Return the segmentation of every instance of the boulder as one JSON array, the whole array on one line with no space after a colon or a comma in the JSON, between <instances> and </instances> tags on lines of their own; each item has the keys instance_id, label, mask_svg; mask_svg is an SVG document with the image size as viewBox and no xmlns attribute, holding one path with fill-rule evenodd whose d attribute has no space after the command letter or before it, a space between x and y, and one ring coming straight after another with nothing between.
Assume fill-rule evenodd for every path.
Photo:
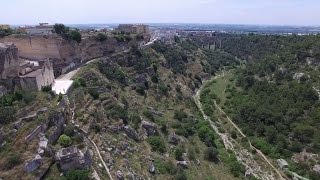
<instances>
[{"instance_id":1,"label":"boulder","mask_svg":"<svg viewBox=\"0 0 320 180\"><path fill-rule=\"evenodd\" d=\"M180 138L174 133L173 133L169 135L168 138L169 143L176 145L180 142Z\"/></svg>"},{"instance_id":2,"label":"boulder","mask_svg":"<svg viewBox=\"0 0 320 180\"><path fill-rule=\"evenodd\" d=\"M153 163L150 163L148 168L150 173L154 174L155 172L155 167Z\"/></svg>"},{"instance_id":3,"label":"boulder","mask_svg":"<svg viewBox=\"0 0 320 180\"><path fill-rule=\"evenodd\" d=\"M32 172L39 168L41 166L42 162L42 158L41 156L37 154L34 159L30 161L25 164L25 171L28 173Z\"/></svg>"},{"instance_id":4,"label":"boulder","mask_svg":"<svg viewBox=\"0 0 320 180\"><path fill-rule=\"evenodd\" d=\"M283 159L278 159L277 162L280 168L283 169L288 167L288 163Z\"/></svg>"},{"instance_id":5,"label":"boulder","mask_svg":"<svg viewBox=\"0 0 320 180\"><path fill-rule=\"evenodd\" d=\"M315 171L319 176L320 174L320 165L318 164L317 164L313 167L313 171Z\"/></svg>"},{"instance_id":6,"label":"boulder","mask_svg":"<svg viewBox=\"0 0 320 180\"><path fill-rule=\"evenodd\" d=\"M139 141L139 138L137 133L134 129L129 126L125 126L124 129L125 134L130 138L136 141Z\"/></svg>"},{"instance_id":7,"label":"boulder","mask_svg":"<svg viewBox=\"0 0 320 180\"><path fill-rule=\"evenodd\" d=\"M124 175L122 171L118 170L115 175L116 175L117 179L120 180L124 180Z\"/></svg>"},{"instance_id":8,"label":"boulder","mask_svg":"<svg viewBox=\"0 0 320 180\"><path fill-rule=\"evenodd\" d=\"M39 148L45 150L47 149L48 145L48 139L44 136L45 135L41 133L40 136Z\"/></svg>"},{"instance_id":9,"label":"boulder","mask_svg":"<svg viewBox=\"0 0 320 180\"><path fill-rule=\"evenodd\" d=\"M152 136L157 134L157 127L155 123L144 121L142 121L142 126L146 131L148 136Z\"/></svg>"},{"instance_id":10,"label":"boulder","mask_svg":"<svg viewBox=\"0 0 320 180\"><path fill-rule=\"evenodd\" d=\"M177 167L178 166L185 169L188 168L188 162L186 161L177 161L176 165L177 163Z\"/></svg>"}]
</instances>

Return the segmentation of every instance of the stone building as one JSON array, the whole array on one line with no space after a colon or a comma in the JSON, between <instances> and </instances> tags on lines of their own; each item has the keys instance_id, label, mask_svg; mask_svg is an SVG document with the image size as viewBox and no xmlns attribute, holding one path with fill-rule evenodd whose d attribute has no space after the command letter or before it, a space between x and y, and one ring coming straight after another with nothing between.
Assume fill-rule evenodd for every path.
<instances>
[{"instance_id":1,"label":"stone building","mask_svg":"<svg viewBox=\"0 0 320 180\"><path fill-rule=\"evenodd\" d=\"M91 163L91 156L89 151L90 150L86 148L84 151L86 153L82 154L84 153L76 147L75 146L71 146L71 147L60 149L56 154L56 159L58 162L61 170L63 171L67 171L77 169L87 169L90 167Z\"/></svg>"},{"instance_id":2,"label":"stone building","mask_svg":"<svg viewBox=\"0 0 320 180\"><path fill-rule=\"evenodd\" d=\"M20 74L19 72L20 78L20 85L22 89L34 90L35 91L40 90L44 86L51 86L54 81L54 79L53 66L51 61L47 59L34 64L27 61L24 61L22 65L21 63Z\"/></svg>"},{"instance_id":3,"label":"stone building","mask_svg":"<svg viewBox=\"0 0 320 180\"><path fill-rule=\"evenodd\" d=\"M117 29L119 31L127 33L140 34L149 34L150 32L149 27L148 25L138 24L120 24Z\"/></svg>"},{"instance_id":4,"label":"stone building","mask_svg":"<svg viewBox=\"0 0 320 180\"><path fill-rule=\"evenodd\" d=\"M25 90L30 90L34 91L41 90L42 87L51 85L54 81L53 65L51 61L47 59L38 61L30 61L23 59L19 59L18 48L14 44L10 43L0 43L0 80L1 85L5 85L9 89L21 88Z\"/></svg>"},{"instance_id":5,"label":"stone building","mask_svg":"<svg viewBox=\"0 0 320 180\"><path fill-rule=\"evenodd\" d=\"M49 23L38 23L40 24L34 27L27 27L25 30L28 35L49 35L53 34L53 26L48 24Z\"/></svg>"}]
</instances>

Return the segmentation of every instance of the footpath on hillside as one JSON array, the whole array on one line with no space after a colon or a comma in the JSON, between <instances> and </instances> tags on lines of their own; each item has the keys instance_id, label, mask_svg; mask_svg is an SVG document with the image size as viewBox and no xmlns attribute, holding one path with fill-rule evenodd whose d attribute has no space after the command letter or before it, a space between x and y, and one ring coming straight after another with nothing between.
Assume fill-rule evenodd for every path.
<instances>
[{"instance_id":1,"label":"footpath on hillside","mask_svg":"<svg viewBox=\"0 0 320 180\"><path fill-rule=\"evenodd\" d=\"M270 160L258 149L253 146L246 136L241 130L227 115L219 106L215 100L214 105L219 112L216 114L219 121L222 121L222 119L227 119L228 125L232 127L244 138L248 141L249 147L244 147L243 143L239 142L231 137L231 132L229 132L227 127L225 132L220 132L216 122L213 122L210 118L204 111L200 100L200 96L202 91L207 84L220 78L224 78L226 73L222 72L222 74L220 74L207 81L205 81L198 91L194 97L195 102L199 109L202 114L203 118L208 121L213 129L219 136L221 138L226 149L231 150L236 154L237 160L241 163L246 167L246 172L244 176L251 175L259 179L273 180L274 179L285 179L286 176L280 171L276 168L274 166ZM257 153L259 156L259 160L257 160L256 155ZM252 153L255 150L255 154ZM220 123L220 125L224 123Z\"/></svg>"}]
</instances>

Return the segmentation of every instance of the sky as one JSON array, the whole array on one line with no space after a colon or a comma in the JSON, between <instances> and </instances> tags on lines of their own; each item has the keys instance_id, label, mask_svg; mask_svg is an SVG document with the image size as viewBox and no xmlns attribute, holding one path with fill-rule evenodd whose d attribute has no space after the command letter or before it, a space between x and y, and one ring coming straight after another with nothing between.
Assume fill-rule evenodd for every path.
<instances>
[{"instance_id":1,"label":"sky","mask_svg":"<svg viewBox=\"0 0 320 180\"><path fill-rule=\"evenodd\" d=\"M40 22L72 24L121 23L199 23L222 24L249 24L272 25L320 25L320 0L0 0L1 7L0 20L0 24L22 25L27 24L36 24Z\"/></svg>"}]
</instances>

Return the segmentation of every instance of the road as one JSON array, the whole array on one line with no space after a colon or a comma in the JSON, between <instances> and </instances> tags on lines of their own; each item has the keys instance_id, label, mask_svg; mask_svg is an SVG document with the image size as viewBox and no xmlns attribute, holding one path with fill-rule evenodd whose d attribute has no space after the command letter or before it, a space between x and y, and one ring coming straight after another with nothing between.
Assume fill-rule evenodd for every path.
<instances>
[{"instance_id":1,"label":"road","mask_svg":"<svg viewBox=\"0 0 320 180\"><path fill-rule=\"evenodd\" d=\"M89 64L95 61L97 59L92 59L94 60L88 61L88 62L81 65L75 69L67 73L60 76L56 79L55 80L52 87L52 91L56 93L57 94L67 94L67 93L69 89L72 85L73 81L72 79L77 72L84 66Z\"/></svg>"}]
</instances>

